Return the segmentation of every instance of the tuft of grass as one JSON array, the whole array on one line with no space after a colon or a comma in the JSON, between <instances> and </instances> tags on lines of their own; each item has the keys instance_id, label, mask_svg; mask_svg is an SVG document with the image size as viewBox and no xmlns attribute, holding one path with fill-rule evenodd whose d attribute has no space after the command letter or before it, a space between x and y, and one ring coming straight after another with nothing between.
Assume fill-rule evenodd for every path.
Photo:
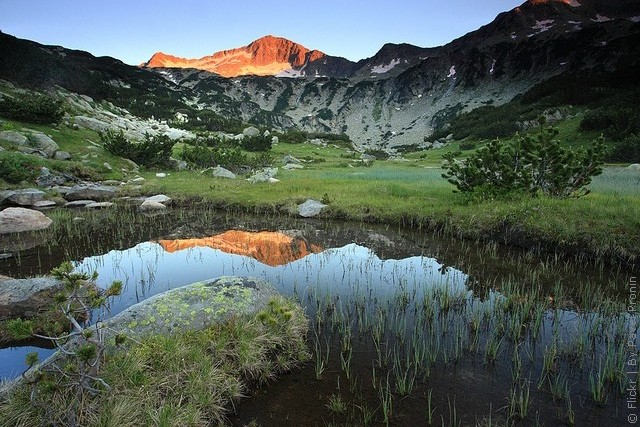
<instances>
[{"instance_id":1,"label":"tuft of grass","mask_svg":"<svg viewBox=\"0 0 640 427\"><path fill-rule=\"evenodd\" d=\"M139 343L129 343L125 351L116 351L108 356L104 366L103 377L112 387L112 391L93 397L79 394L65 385L60 376L49 373L33 388L25 384L13 391L9 398L0 404L3 425L46 425L50 424L100 426L158 425L179 426L219 425L225 422L225 415L248 390L273 378L279 373L290 370L308 359L305 335L309 324L300 306L282 297L277 297L265 310L254 315L235 319L209 328L180 335L150 337ZM263 323L264 312L273 321Z\"/></svg>"}]
</instances>

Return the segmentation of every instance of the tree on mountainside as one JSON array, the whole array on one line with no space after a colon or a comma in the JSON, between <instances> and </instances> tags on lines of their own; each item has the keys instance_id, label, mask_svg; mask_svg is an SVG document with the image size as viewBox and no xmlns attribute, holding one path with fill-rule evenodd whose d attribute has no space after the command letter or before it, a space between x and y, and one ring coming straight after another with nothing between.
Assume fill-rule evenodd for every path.
<instances>
[{"instance_id":1,"label":"tree on mountainside","mask_svg":"<svg viewBox=\"0 0 640 427\"><path fill-rule=\"evenodd\" d=\"M534 197L540 194L556 197L579 197L589 193L587 187L593 177L602 172L602 166L607 149L602 136L588 148L576 150L562 146L557 138L558 130L552 127L547 127L541 117L541 125L537 134L517 135L515 142L502 143L497 139L489 143L464 160L458 160L454 157L460 154L451 152L444 155L443 176L461 192L476 195L484 199L497 197L516 192L527 193Z\"/></svg>"}]
</instances>

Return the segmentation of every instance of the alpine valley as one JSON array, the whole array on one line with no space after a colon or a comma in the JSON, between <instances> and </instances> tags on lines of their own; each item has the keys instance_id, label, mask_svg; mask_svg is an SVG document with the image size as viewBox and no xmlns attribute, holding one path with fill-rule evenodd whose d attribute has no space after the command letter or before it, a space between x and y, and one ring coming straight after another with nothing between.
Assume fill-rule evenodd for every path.
<instances>
[{"instance_id":1,"label":"alpine valley","mask_svg":"<svg viewBox=\"0 0 640 427\"><path fill-rule=\"evenodd\" d=\"M226 120L236 120L280 131L293 129L319 133L347 134L358 151L428 145L434 132L445 133L454 116L485 106L497 106L553 90L554 85L576 84L575 97L579 95L582 85L596 86L601 82L622 87L640 76L640 2L619 0L529 0L513 10L498 15L494 21L441 47L424 48L406 44L385 44L373 57L354 62L302 46L281 37L265 36L243 47L223 51L198 59L187 59L159 52L139 67L129 66L115 59L53 46L46 46L0 33L0 78L18 86L42 90L59 88L100 101L105 100L133 115L172 120L178 111L196 121L199 113L209 109Z\"/></svg>"}]
</instances>

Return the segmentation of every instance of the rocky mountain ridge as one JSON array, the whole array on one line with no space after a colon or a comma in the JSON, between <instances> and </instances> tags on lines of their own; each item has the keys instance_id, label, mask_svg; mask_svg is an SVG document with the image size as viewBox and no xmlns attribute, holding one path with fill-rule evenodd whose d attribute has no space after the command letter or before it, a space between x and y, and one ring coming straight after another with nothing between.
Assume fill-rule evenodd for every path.
<instances>
[{"instance_id":1,"label":"rocky mountain ridge","mask_svg":"<svg viewBox=\"0 0 640 427\"><path fill-rule=\"evenodd\" d=\"M640 66L640 3L621 0L531 0L510 11L498 15L494 21L444 46L429 49L403 44L386 44L374 57L354 63L305 48L283 39L270 37L250 49L267 68L275 61L291 68L277 72L292 78L249 75L229 78L193 68L134 68L109 58L92 58L89 54L36 44L1 35L9 42L0 44L0 78L29 86L50 87L57 85L99 99L107 99L135 114L161 114L165 111L178 111L182 105L196 111L211 110L224 117L235 118L270 128L347 134L359 149L374 148L388 149L423 144L435 130L441 129L457 114L487 105L501 105L555 76L596 76L608 73L633 74ZM281 43L283 54L263 54L266 44ZM199 120L199 113L191 113L187 120ZM230 50L225 58L233 57L239 52Z\"/></svg>"}]
</instances>

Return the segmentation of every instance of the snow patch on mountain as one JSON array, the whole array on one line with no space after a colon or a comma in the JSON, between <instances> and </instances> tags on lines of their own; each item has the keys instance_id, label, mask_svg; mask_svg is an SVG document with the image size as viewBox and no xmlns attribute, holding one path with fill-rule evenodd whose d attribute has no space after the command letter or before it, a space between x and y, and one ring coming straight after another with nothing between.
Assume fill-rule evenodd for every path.
<instances>
[{"instance_id":1,"label":"snow patch on mountain","mask_svg":"<svg viewBox=\"0 0 640 427\"><path fill-rule=\"evenodd\" d=\"M392 69L397 65L400 64L400 59L398 58L390 61L390 63L385 65L385 64L373 66L371 70L371 73L377 74L381 74L386 73Z\"/></svg>"}]
</instances>

